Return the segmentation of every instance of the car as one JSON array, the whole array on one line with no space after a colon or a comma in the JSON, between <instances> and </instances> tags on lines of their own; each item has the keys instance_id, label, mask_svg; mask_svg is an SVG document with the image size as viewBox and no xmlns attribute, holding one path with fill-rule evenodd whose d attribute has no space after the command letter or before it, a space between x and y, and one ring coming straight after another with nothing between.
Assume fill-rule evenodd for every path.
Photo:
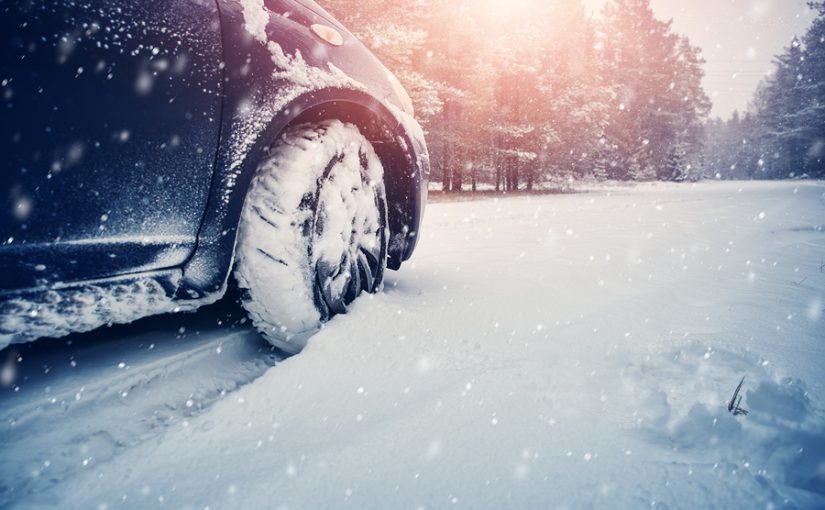
<instances>
[{"instance_id":1,"label":"car","mask_svg":"<svg viewBox=\"0 0 825 510\"><path fill-rule=\"evenodd\" d=\"M298 352L324 321L347 310L358 295L381 289L386 268L398 269L414 250L426 201L429 162L423 132L414 119L412 102L398 81L361 42L312 0L1 0L0 9L2 104L0 181L5 198L0 220L0 346L94 329L155 314L189 310L217 301L225 292L233 273L250 319L270 342L289 353Z\"/></svg>"}]
</instances>

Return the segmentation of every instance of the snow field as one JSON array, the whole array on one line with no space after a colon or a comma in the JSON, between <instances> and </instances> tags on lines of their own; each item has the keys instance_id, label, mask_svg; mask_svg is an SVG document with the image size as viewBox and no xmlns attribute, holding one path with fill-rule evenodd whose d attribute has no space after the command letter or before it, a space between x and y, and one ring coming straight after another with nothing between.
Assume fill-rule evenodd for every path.
<instances>
[{"instance_id":1,"label":"snow field","mask_svg":"<svg viewBox=\"0 0 825 510\"><path fill-rule=\"evenodd\" d=\"M58 502L64 507L317 508L820 508L825 506L824 320L825 276L821 267L824 250L825 186L815 182L656 184L570 195L430 204L418 252L400 272L388 274L384 293L359 300L348 315L336 317L311 339L305 350L208 406L184 426L169 427L137 447L123 446L105 461L94 462L43 490L15 500L21 508ZM731 416L726 405L742 376L745 416ZM67 441L73 427L48 437L49 442ZM110 419L112 431L123 425Z\"/></svg>"}]
</instances>

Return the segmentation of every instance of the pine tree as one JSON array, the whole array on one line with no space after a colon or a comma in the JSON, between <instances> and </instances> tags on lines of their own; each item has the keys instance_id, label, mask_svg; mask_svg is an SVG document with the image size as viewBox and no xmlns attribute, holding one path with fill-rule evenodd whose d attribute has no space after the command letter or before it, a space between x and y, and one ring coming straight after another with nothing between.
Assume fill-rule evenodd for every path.
<instances>
[{"instance_id":1,"label":"pine tree","mask_svg":"<svg viewBox=\"0 0 825 510\"><path fill-rule=\"evenodd\" d=\"M669 23L656 20L647 0L617 0L606 9L604 23L589 18L581 0L535 0L528 9L482 9L472 0L328 0L324 3L395 73L413 98L418 118L427 132L433 179L441 181L444 191L459 191L466 183L473 189L485 182L508 190L541 185L545 180L590 175L600 178L680 179L701 164L697 151L702 142L701 120L709 104L700 87L702 61L697 49L671 32Z\"/></svg>"},{"instance_id":2,"label":"pine tree","mask_svg":"<svg viewBox=\"0 0 825 510\"><path fill-rule=\"evenodd\" d=\"M539 154L546 167L555 174L579 176L605 173L604 148L605 131L609 118L610 88L604 82L604 69L602 48L597 45L595 24L587 15L581 0L559 0L539 26L541 33L563 33L565 37L551 38L540 38L542 51L539 55L539 89L542 99L537 107L540 117L535 121L545 135L540 139Z\"/></svg>"},{"instance_id":3,"label":"pine tree","mask_svg":"<svg viewBox=\"0 0 825 510\"><path fill-rule=\"evenodd\" d=\"M775 58L775 68L773 74L761 83L749 108L753 112L739 128L744 132L742 146L731 146L730 150L738 166L746 165L752 177L763 178L784 178L805 175L816 177L825 177L825 2L812 2L808 5L818 13L804 37L794 38L784 52Z\"/></svg>"},{"instance_id":4,"label":"pine tree","mask_svg":"<svg viewBox=\"0 0 825 510\"><path fill-rule=\"evenodd\" d=\"M675 175L667 169L677 154L684 153L680 158L687 160L702 147L702 122L710 110L710 103L701 86L703 61L697 48L692 47L687 39L676 35L671 30L671 23L657 20L647 0L617 0L605 8L602 30L608 72L616 97L607 134L618 147L619 165L627 178L646 180L656 178L682 178L681 171Z\"/></svg>"},{"instance_id":5,"label":"pine tree","mask_svg":"<svg viewBox=\"0 0 825 510\"><path fill-rule=\"evenodd\" d=\"M702 66L706 63L702 58L700 49L691 45L687 38L681 37L678 44L673 80L669 86L671 92L669 96L670 102L666 109L672 117L673 135L667 157L671 167L660 178L671 180L683 180L700 171L702 150L705 139L703 126L711 109L711 103L704 91L701 84L704 73Z\"/></svg>"},{"instance_id":6,"label":"pine tree","mask_svg":"<svg viewBox=\"0 0 825 510\"><path fill-rule=\"evenodd\" d=\"M805 170L814 177L825 177L825 1L809 2L809 7L818 13L803 40L805 51L805 59L803 63L803 81L801 85L802 101L804 109L800 116L800 121L808 126L808 147Z\"/></svg>"}]
</instances>

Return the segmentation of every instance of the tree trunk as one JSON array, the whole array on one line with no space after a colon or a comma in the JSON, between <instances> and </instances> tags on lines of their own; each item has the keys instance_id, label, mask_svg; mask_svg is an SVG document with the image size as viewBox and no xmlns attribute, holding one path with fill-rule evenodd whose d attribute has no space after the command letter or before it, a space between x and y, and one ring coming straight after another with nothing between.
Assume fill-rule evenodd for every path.
<instances>
[{"instance_id":1,"label":"tree trunk","mask_svg":"<svg viewBox=\"0 0 825 510\"><path fill-rule=\"evenodd\" d=\"M520 162L516 161L514 165L513 176L513 183L512 181L513 186L512 191L514 191L518 190L519 186L519 178Z\"/></svg>"},{"instance_id":2,"label":"tree trunk","mask_svg":"<svg viewBox=\"0 0 825 510\"><path fill-rule=\"evenodd\" d=\"M450 147L445 147L444 155L442 159L443 169L443 174L442 191L446 192L450 192L452 189L452 153Z\"/></svg>"}]
</instances>

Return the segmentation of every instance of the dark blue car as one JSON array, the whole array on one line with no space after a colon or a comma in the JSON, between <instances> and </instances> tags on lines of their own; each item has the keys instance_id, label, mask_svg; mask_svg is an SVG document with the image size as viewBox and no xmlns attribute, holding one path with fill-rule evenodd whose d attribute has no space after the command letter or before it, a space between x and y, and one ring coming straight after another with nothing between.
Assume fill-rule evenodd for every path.
<instances>
[{"instance_id":1,"label":"dark blue car","mask_svg":"<svg viewBox=\"0 0 825 510\"><path fill-rule=\"evenodd\" d=\"M428 158L422 132L413 118L411 101L393 75L351 34L311 0L0 0L0 83L2 91L0 186L4 195L0 215L0 347L41 337L54 337L153 314L193 309L221 298L233 273L250 317L272 344L296 352L323 321L344 311L361 292L381 289L385 268L398 269L414 250L426 197Z\"/></svg>"}]
</instances>

